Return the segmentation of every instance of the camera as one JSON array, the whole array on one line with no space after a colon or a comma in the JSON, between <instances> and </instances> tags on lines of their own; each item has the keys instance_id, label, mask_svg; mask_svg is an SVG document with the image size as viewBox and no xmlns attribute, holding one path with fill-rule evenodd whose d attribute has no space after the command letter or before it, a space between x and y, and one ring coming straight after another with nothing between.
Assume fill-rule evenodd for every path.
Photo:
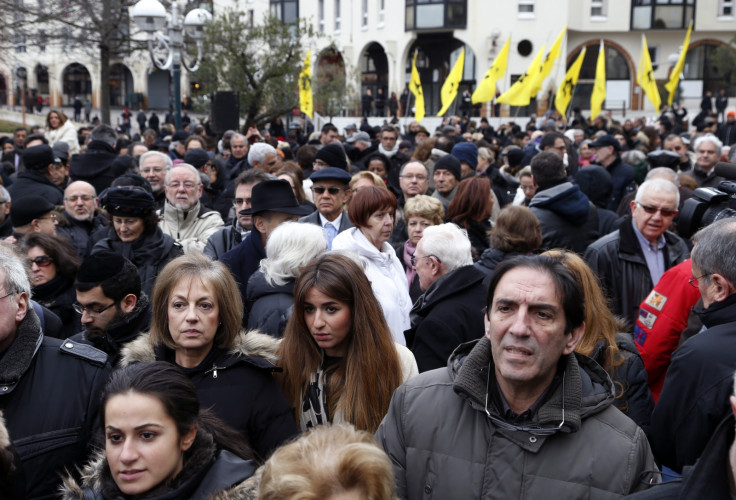
<instances>
[{"instance_id":1,"label":"camera","mask_svg":"<svg viewBox=\"0 0 736 500\"><path fill-rule=\"evenodd\" d=\"M694 191L692 198L685 201L679 215L677 226L679 235L684 238L689 238L698 230L720 219L736 217L736 181L722 181L717 188L699 188Z\"/></svg>"}]
</instances>

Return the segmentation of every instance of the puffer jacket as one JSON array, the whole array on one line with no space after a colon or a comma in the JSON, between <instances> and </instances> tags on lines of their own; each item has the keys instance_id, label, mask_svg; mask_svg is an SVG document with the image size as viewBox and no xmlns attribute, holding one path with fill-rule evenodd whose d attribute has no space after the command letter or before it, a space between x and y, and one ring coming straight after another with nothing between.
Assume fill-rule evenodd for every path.
<instances>
[{"instance_id":1,"label":"puffer jacket","mask_svg":"<svg viewBox=\"0 0 736 500\"><path fill-rule=\"evenodd\" d=\"M291 279L282 285L270 285L267 281L263 272L259 270L250 277L248 284L247 291L250 313L248 317L248 328L258 330L280 339L292 312L294 303L294 289L295 279Z\"/></svg>"},{"instance_id":2,"label":"puffer jacket","mask_svg":"<svg viewBox=\"0 0 736 500\"><path fill-rule=\"evenodd\" d=\"M190 368L180 367L196 387L202 408L208 408L229 426L245 435L253 449L261 458L266 459L272 451L297 434L296 424L290 406L273 379L272 373L281 369L275 366L278 341L270 336L254 331L241 331L236 338L233 346L227 350L214 347L198 367ZM161 360L175 364L175 352L162 345L154 345L149 335L143 335L126 345L121 352L121 367L137 362Z\"/></svg>"},{"instance_id":3,"label":"puffer jacket","mask_svg":"<svg viewBox=\"0 0 736 500\"><path fill-rule=\"evenodd\" d=\"M623 363L617 367L609 374L614 382L616 397L614 405L641 427L644 432L648 433L652 414L654 407L654 401L648 386L648 376L631 334L626 333L616 333L616 344L623 359ZM605 355L604 342L599 340L590 356L594 360L600 365L604 365Z\"/></svg>"},{"instance_id":4,"label":"puffer jacket","mask_svg":"<svg viewBox=\"0 0 736 500\"><path fill-rule=\"evenodd\" d=\"M191 448L186 452L182 470L170 482L156 487L144 495L147 500L172 500L177 499L218 500L257 499L258 484L254 475L257 465L251 460L245 460L226 450L218 450L211 435L200 428ZM104 452L100 451L95 453L82 471L82 480L81 484L71 477L66 477L60 492L62 500L115 500L127 498L120 490L112 477Z\"/></svg>"},{"instance_id":5,"label":"puffer jacket","mask_svg":"<svg viewBox=\"0 0 736 500\"><path fill-rule=\"evenodd\" d=\"M398 388L394 395L387 415L375 435L392 460L398 496L407 499L603 499L614 499L646 487L639 476L644 470L657 470L644 432L612 405L614 397L612 383L603 369L587 357L576 354L564 356L560 363L564 371L533 417L534 424L546 429L560 429L550 435L536 435L523 430L507 430L495 424L488 416L503 420L503 411L499 407L490 341L485 338L459 346L450 358L446 367L421 374Z\"/></svg>"},{"instance_id":6,"label":"puffer jacket","mask_svg":"<svg viewBox=\"0 0 736 500\"><path fill-rule=\"evenodd\" d=\"M223 220L217 211L208 210L198 202L189 210L185 211L165 202L164 208L160 214L161 219L159 226L165 234L169 235L182 246L185 253L196 251L203 252L209 238L224 226Z\"/></svg>"},{"instance_id":7,"label":"puffer jacket","mask_svg":"<svg viewBox=\"0 0 736 500\"><path fill-rule=\"evenodd\" d=\"M333 241L332 249L348 251L358 254L364 265L364 271L370 282L374 293L381 306L394 341L402 345L406 345L404 331L410 327L409 315L412 305L408 290L408 282L405 273L393 247L385 241L380 252L363 234L358 227L353 227L338 234Z\"/></svg>"},{"instance_id":8,"label":"puffer jacket","mask_svg":"<svg viewBox=\"0 0 736 500\"><path fill-rule=\"evenodd\" d=\"M535 194L530 203L529 207L540 222L543 238L542 249L564 248L582 254L589 245L599 238L599 229L598 210L588 199L578 186L568 181Z\"/></svg>"},{"instance_id":9,"label":"puffer jacket","mask_svg":"<svg viewBox=\"0 0 736 500\"><path fill-rule=\"evenodd\" d=\"M623 317L633 330L639 311L639 306L654 287L647 264L633 227L631 217L628 216L622 220L619 230L600 238L589 246L585 252L584 258L592 270L598 277L610 301L613 313ZM669 269L690 257L689 250L686 243L679 236L665 231L664 236L666 244L664 250L665 269Z\"/></svg>"}]
</instances>

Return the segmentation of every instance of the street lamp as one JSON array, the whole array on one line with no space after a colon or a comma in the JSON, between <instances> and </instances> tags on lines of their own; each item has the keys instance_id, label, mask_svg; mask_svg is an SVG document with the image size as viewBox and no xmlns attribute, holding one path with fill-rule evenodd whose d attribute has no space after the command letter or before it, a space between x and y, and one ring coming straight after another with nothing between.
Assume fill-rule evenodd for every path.
<instances>
[{"instance_id":1,"label":"street lamp","mask_svg":"<svg viewBox=\"0 0 736 500\"><path fill-rule=\"evenodd\" d=\"M139 28L148 34L148 48L154 66L162 70L170 70L172 75L174 91L175 129L181 129L181 91L180 86L181 64L190 72L197 71L202 56L203 34L204 27L211 21L212 17L208 11L198 8L191 10L182 21L179 12L178 0L172 1L172 11L167 25L167 13L165 7L157 0L141 0L133 6L132 15ZM185 33L196 42L197 52L197 57L191 67L182 55L185 48ZM166 35L160 32L166 27Z\"/></svg>"}]
</instances>

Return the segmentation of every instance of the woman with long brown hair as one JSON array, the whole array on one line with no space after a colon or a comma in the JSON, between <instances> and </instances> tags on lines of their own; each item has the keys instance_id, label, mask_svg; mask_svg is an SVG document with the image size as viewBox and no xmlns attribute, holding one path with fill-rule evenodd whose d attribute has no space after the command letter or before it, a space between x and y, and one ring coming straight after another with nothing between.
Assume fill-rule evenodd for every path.
<instances>
[{"instance_id":1,"label":"woman with long brown hair","mask_svg":"<svg viewBox=\"0 0 736 500\"><path fill-rule=\"evenodd\" d=\"M466 179L459 183L456 193L449 205L445 221L455 223L466 230L472 246L473 260L477 261L480 256L489 246L489 239L488 232L491 228L490 219L493 207L493 198L489 178L484 177L473 177Z\"/></svg>"},{"instance_id":2,"label":"woman with long brown hair","mask_svg":"<svg viewBox=\"0 0 736 500\"><path fill-rule=\"evenodd\" d=\"M305 268L295 284L293 313L286 327L279 351L279 365L284 371L277 375L282 391L295 410L295 417L302 431L315 426L328 423L350 422L359 429L374 432L387 412L391 396L396 388L418 372L416 363L410 351L403 346L394 343L380 306L373 293L371 285L359 264L347 256L334 253L329 253L314 260Z\"/></svg>"},{"instance_id":3,"label":"woman with long brown hair","mask_svg":"<svg viewBox=\"0 0 736 500\"><path fill-rule=\"evenodd\" d=\"M646 371L631 334L622 332L618 321L611 311L595 275L582 258L573 252L564 250L551 250L541 254L557 260L570 270L581 285L584 293L585 309L585 332L575 351L591 358L604 368L613 381L616 397L615 405L646 432L649 426L654 404L648 385L648 379Z\"/></svg>"}]
</instances>

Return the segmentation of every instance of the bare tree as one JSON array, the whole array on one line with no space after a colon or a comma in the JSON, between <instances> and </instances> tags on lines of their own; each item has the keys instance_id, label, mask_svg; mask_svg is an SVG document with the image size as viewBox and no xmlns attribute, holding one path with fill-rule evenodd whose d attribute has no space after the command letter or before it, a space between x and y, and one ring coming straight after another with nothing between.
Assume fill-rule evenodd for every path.
<instances>
[{"instance_id":1,"label":"bare tree","mask_svg":"<svg viewBox=\"0 0 736 500\"><path fill-rule=\"evenodd\" d=\"M13 22L4 26L6 44L13 44L20 40L29 45L50 47L57 46L63 51L85 51L100 62L100 91L102 123L110 123L110 97L109 93L110 61L144 48L143 39L136 40L133 36L129 10L138 0L40 0L36 1L10 0L0 0L0 9L7 13L12 13Z\"/></svg>"}]
</instances>

